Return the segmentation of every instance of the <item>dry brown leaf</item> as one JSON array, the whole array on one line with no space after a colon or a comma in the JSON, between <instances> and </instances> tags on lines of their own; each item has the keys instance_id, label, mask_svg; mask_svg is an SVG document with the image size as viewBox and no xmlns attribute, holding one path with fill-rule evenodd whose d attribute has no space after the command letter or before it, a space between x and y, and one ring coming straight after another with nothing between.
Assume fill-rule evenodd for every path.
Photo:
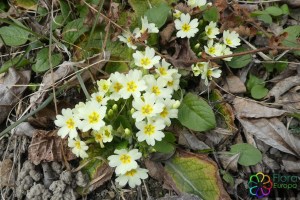
<instances>
[{"instance_id":1,"label":"dry brown leaf","mask_svg":"<svg viewBox=\"0 0 300 200\"><path fill-rule=\"evenodd\" d=\"M273 108L270 108L254 102L244 99L239 98L235 98L233 102L236 115L240 118L266 118L277 117L282 115L286 113L286 111Z\"/></svg>"},{"instance_id":2,"label":"dry brown leaf","mask_svg":"<svg viewBox=\"0 0 300 200\"><path fill-rule=\"evenodd\" d=\"M300 75L296 75L298 76L292 76L285 79L277 83L269 92L267 96L268 97L275 97L275 101L278 101L280 96L289 90L293 87L298 86L300 85Z\"/></svg>"},{"instance_id":3,"label":"dry brown leaf","mask_svg":"<svg viewBox=\"0 0 300 200\"><path fill-rule=\"evenodd\" d=\"M225 11L225 10L229 5L228 1L226 0L218 0L214 1L214 6L216 6L219 12Z\"/></svg>"},{"instance_id":4,"label":"dry brown leaf","mask_svg":"<svg viewBox=\"0 0 300 200\"><path fill-rule=\"evenodd\" d=\"M104 163L97 171L95 175L96 178L90 181L88 188L89 192L91 192L93 191L105 183L109 180L110 180L114 172L113 168L112 168L106 163Z\"/></svg>"},{"instance_id":5,"label":"dry brown leaf","mask_svg":"<svg viewBox=\"0 0 300 200\"><path fill-rule=\"evenodd\" d=\"M239 26L232 29L232 30L237 32L241 37L248 37L252 38L252 37L256 36L257 32L257 30L253 27L247 27L243 25L241 25Z\"/></svg>"},{"instance_id":6,"label":"dry brown leaf","mask_svg":"<svg viewBox=\"0 0 300 200\"><path fill-rule=\"evenodd\" d=\"M286 171L292 173L300 173L300 162L299 158L294 157L294 156L287 155L282 158L282 163Z\"/></svg>"},{"instance_id":7,"label":"dry brown leaf","mask_svg":"<svg viewBox=\"0 0 300 200\"><path fill-rule=\"evenodd\" d=\"M199 150L210 149L210 147L202 141L199 140L195 135L190 133L185 129L182 129L184 130L180 131L178 142L179 145L182 145L188 148L189 149L195 150Z\"/></svg>"},{"instance_id":8,"label":"dry brown leaf","mask_svg":"<svg viewBox=\"0 0 300 200\"><path fill-rule=\"evenodd\" d=\"M36 129L29 124L31 123L26 122L22 122L22 123L18 125L18 126L13 129L12 130L11 132L13 135L24 136L32 137L33 135L36 131Z\"/></svg>"},{"instance_id":9,"label":"dry brown leaf","mask_svg":"<svg viewBox=\"0 0 300 200\"><path fill-rule=\"evenodd\" d=\"M57 135L57 130L51 131L49 131L37 130L34 134L30 145L28 151L28 156L30 161L36 165L37 165L43 161L48 162L53 161L57 161L59 162L67 160L72 160L76 158L75 156L68 147L67 144L67 138L63 139Z\"/></svg>"},{"instance_id":10,"label":"dry brown leaf","mask_svg":"<svg viewBox=\"0 0 300 200\"><path fill-rule=\"evenodd\" d=\"M170 41L172 35L175 30L175 25L174 23L170 23L159 33L161 38L161 43L164 45Z\"/></svg>"},{"instance_id":11,"label":"dry brown leaf","mask_svg":"<svg viewBox=\"0 0 300 200\"><path fill-rule=\"evenodd\" d=\"M284 109L291 112L299 112L300 108L300 86L298 86L291 90L286 94L278 98L280 99L275 103L277 103L282 104Z\"/></svg>"},{"instance_id":12,"label":"dry brown leaf","mask_svg":"<svg viewBox=\"0 0 300 200\"><path fill-rule=\"evenodd\" d=\"M242 125L245 130L256 137L258 139L271 146L272 147L284 152L294 155L296 155L300 156L300 138L288 132L288 131L282 122L281 122L276 118L272 118L268 119L264 118L258 119L246 119L238 118Z\"/></svg>"},{"instance_id":13,"label":"dry brown leaf","mask_svg":"<svg viewBox=\"0 0 300 200\"><path fill-rule=\"evenodd\" d=\"M235 172L237 172L238 168L238 162L240 155L240 154L231 155L233 154L226 152L220 152L218 155L218 157L220 160L223 166L226 170L231 170Z\"/></svg>"},{"instance_id":14,"label":"dry brown leaf","mask_svg":"<svg viewBox=\"0 0 300 200\"><path fill-rule=\"evenodd\" d=\"M9 68L8 74L4 77L3 83L0 83L0 124L6 119L8 115L11 110L20 99L22 94L25 90L28 87L24 86L15 86L18 85L28 85L30 78L31 71L17 71L13 68Z\"/></svg>"},{"instance_id":15,"label":"dry brown leaf","mask_svg":"<svg viewBox=\"0 0 300 200\"><path fill-rule=\"evenodd\" d=\"M145 160L145 164L146 168L150 171L148 172L150 176L160 182L163 182L164 178L164 168L161 162L156 162L149 159L147 159Z\"/></svg>"},{"instance_id":16,"label":"dry brown leaf","mask_svg":"<svg viewBox=\"0 0 300 200\"><path fill-rule=\"evenodd\" d=\"M6 159L1 162L0 163L0 188L7 186L13 186L14 175L15 174L11 173L13 168L13 163L10 159Z\"/></svg>"},{"instance_id":17,"label":"dry brown leaf","mask_svg":"<svg viewBox=\"0 0 300 200\"><path fill-rule=\"evenodd\" d=\"M240 78L236 76L231 75L226 77L226 81L224 87L225 90L230 90L228 91L234 94L239 93L244 93L246 92L246 88L244 84L240 79Z\"/></svg>"}]
</instances>

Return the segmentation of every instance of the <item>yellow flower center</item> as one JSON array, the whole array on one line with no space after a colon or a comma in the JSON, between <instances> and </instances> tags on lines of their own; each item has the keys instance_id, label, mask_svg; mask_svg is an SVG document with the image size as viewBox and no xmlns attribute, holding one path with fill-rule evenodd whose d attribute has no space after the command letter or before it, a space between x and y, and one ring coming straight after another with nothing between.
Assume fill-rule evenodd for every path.
<instances>
[{"instance_id":1,"label":"yellow flower center","mask_svg":"<svg viewBox=\"0 0 300 200\"><path fill-rule=\"evenodd\" d=\"M93 124L99 122L100 118L100 115L96 112L92 112L88 117L90 125L91 124Z\"/></svg>"},{"instance_id":2,"label":"yellow flower center","mask_svg":"<svg viewBox=\"0 0 300 200\"><path fill-rule=\"evenodd\" d=\"M132 41L131 37L128 37L127 39L127 43L130 43L131 45Z\"/></svg>"},{"instance_id":3,"label":"yellow flower center","mask_svg":"<svg viewBox=\"0 0 300 200\"><path fill-rule=\"evenodd\" d=\"M169 113L166 107L165 106L163 110L160 114L160 115L162 118L166 118L167 117Z\"/></svg>"},{"instance_id":4,"label":"yellow flower center","mask_svg":"<svg viewBox=\"0 0 300 200\"><path fill-rule=\"evenodd\" d=\"M101 96L96 96L96 101L99 103L101 103L103 99L103 97Z\"/></svg>"},{"instance_id":5,"label":"yellow flower center","mask_svg":"<svg viewBox=\"0 0 300 200\"><path fill-rule=\"evenodd\" d=\"M213 71L212 70L208 70L207 72L207 76L210 77L213 75Z\"/></svg>"},{"instance_id":6,"label":"yellow flower center","mask_svg":"<svg viewBox=\"0 0 300 200\"><path fill-rule=\"evenodd\" d=\"M137 84L133 81L131 81L127 83L127 91L130 92L135 92L137 88Z\"/></svg>"},{"instance_id":7,"label":"yellow flower center","mask_svg":"<svg viewBox=\"0 0 300 200\"><path fill-rule=\"evenodd\" d=\"M167 84L167 86L172 87L174 84L174 82L172 81L168 81Z\"/></svg>"},{"instance_id":8,"label":"yellow flower center","mask_svg":"<svg viewBox=\"0 0 300 200\"><path fill-rule=\"evenodd\" d=\"M143 58L141 60L141 64L142 66L146 66L150 65L151 61L148 57Z\"/></svg>"},{"instance_id":9,"label":"yellow flower center","mask_svg":"<svg viewBox=\"0 0 300 200\"><path fill-rule=\"evenodd\" d=\"M189 24L186 23L182 25L182 29L185 33L186 32L190 31L191 27Z\"/></svg>"},{"instance_id":10,"label":"yellow flower center","mask_svg":"<svg viewBox=\"0 0 300 200\"><path fill-rule=\"evenodd\" d=\"M164 76L167 75L167 72L165 68L161 67L159 69L159 73Z\"/></svg>"},{"instance_id":11,"label":"yellow flower center","mask_svg":"<svg viewBox=\"0 0 300 200\"><path fill-rule=\"evenodd\" d=\"M228 45L232 45L232 40L228 38L225 39L225 40Z\"/></svg>"},{"instance_id":12,"label":"yellow flower center","mask_svg":"<svg viewBox=\"0 0 300 200\"><path fill-rule=\"evenodd\" d=\"M135 175L137 172L137 170L135 169L133 169L125 173L126 176L131 176L131 177Z\"/></svg>"},{"instance_id":13,"label":"yellow flower center","mask_svg":"<svg viewBox=\"0 0 300 200\"><path fill-rule=\"evenodd\" d=\"M144 132L145 134L150 136L150 135L154 134L155 130L155 126L151 125L153 124L149 124L144 127Z\"/></svg>"},{"instance_id":14,"label":"yellow flower center","mask_svg":"<svg viewBox=\"0 0 300 200\"><path fill-rule=\"evenodd\" d=\"M113 87L116 92L118 92L123 88L122 84L121 84L118 82L116 82Z\"/></svg>"},{"instance_id":15,"label":"yellow flower center","mask_svg":"<svg viewBox=\"0 0 300 200\"><path fill-rule=\"evenodd\" d=\"M105 129L104 133L106 137L110 137L111 134L110 131L106 130Z\"/></svg>"},{"instance_id":16,"label":"yellow flower center","mask_svg":"<svg viewBox=\"0 0 300 200\"><path fill-rule=\"evenodd\" d=\"M128 154L124 154L120 156L120 160L122 164L127 164L131 162L131 156L128 155Z\"/></svg>"},{"instance_id":17,"label":"yellow flower center","mask_svg":"<svg viewBox=\"0 0 300 200\"><path fill-rule=\"evenodd\" d=\"M151 105L147 104L143 106L141 110L143 115L150 115L153 111L153 107Z\"/></svg>"},{"instance_id":18,"label":"yellow flower center","mask_svg":"<svg viewBox=\"0 0 300 200\"><path fill-rule=\"evenodd\" d=\"M215 54L216 50L216 48L214 47L210 47L208 50L209 53L211 54Z\"/></svg>"},{"instance_id":19,"label":"yellow flower center","mask_svg":"<svg viewBox=\"0 0 300 200\"><path fill-rule=\"evenodd\" d=\"M161 94L161 92L158 86L154 86L152 87L152 91L156 96L157 94L157 96Z\"/></svg>"},{"instance_id":20,"label":"yellow flower center","mask_svg":"<svg viewBox=\"0 0 300 200\"><path fill-rule=\"evenodd\" d=\"M73 119L71 118L69 118L66 122L67 128L70 129L74 129L75 125L75 123Z\"/></svg>"},{"instance_id":21,"label":"yellow flower center","mask_svg":"<svg viewBox=\"0 0 300 200\"><path fill-rule=\"evenodd\" d=\"M100 143L103 141L103 137L101 133L97 133L95 136L95 140Z\"/></svg>"},{"instance_id":22,"label":"yellow flower center","mask_svg":"<svg viewBox=\"0 0 300 200\"><path fill-rule=\"evenodd\" d=\"M74 145L76 149L81 149L81 146L80 141L76 141L75 140Z\"/></svg>"},{"instance_id":23,"label":"yellow flower center","mask_svg":"<svg viewBox=\"0 0 300 200\"><path fill-rule=\"evenodd\" d=\"M102 90L105 91L107 91L109 88L108 84L104 83L102 86Z\"/></svg>"}]
</instances>

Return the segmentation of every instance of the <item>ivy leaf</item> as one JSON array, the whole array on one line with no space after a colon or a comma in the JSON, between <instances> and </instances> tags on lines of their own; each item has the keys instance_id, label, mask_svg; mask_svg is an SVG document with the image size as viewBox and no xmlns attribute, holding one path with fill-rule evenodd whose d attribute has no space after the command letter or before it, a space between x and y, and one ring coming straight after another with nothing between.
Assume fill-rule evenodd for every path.
<instances>
[{"instance_id":1,"label":"ivy leaf","mask_svg":"<svg viewBox=\"0 0 300 200\"><path fill-rule=\"evenodd\" d=\"M195 131L206 131L211 129L215 127L216 123L215 116L211 108L207 103L206 101L200 98L196 95L191 93L188 93L184 98L179 108L178 117L178 119L182 125L186 126L186 127Z\"/></svg>"},{"instance_id":2,"label":"ivy leaf","mask_svg":"<svg viewBox=\"0 0 300 200\"><path fill-rule=\"evenodd\" d=\"M267 95L269 90L262 85L254 85L256 86L252 87L251 92L251 96L255 99L261 99Z\"/></svg>"},{"instance_id":3,"label":"ivy leaf","mask_svg":"<svg viewBox=\"0 0 300 200\"><path fill-rule=\"evenodd\" d=\"M32 70L38 73L41 72L43 72L49 69L50 68L49 55L49 48L42 48L37 54L36 58L35 63L32 67ZM61 63L62 59L63 58L61 54L57 53L59 54L52 54L51 57L51 62L53 67L54 67Z\"/></svg>"},{"instance_id":4,"label":"ivy leaf","mask_svg":"<svg viewBox=\"0 0 300 200\"><path fill-rule=\"evenodd\" d=\"M26 43L28 39L29 33L29 32L19 27L13 26L6 26L0 28L0 32L1 38L0 36L0 41L9 46L13 46L13 47L22 45Z\"/></svg>"},{"instance_id":5,"label":"ivy leaf","mask_svg":"<svg viewBox=\"0 0 300 200\"><path fill-rule=\"evenodd\" d=\"M231 148L230 152L234 154L240 154L240 156L238 162L240 164L244 166L249 166L254 165L262 161L262 155L260 151L256 148L249 144L245 143L240 143L242 144L236 144L231 146Z\"/></svg>"},{"instance_id":6,"label":"ivy leaf","mask_svg":"<svg viewBox=\"0 0 300 200\"><path fill-rule=\"evenodd\" d=\"M163 3L158 6L153 7L146 11L145 16L147 16L149 22L154 23L158 28L162 27L165 23L169 14L170 11L170 7L166 4Z\"/></svg>"},{"instance_id":7,"label":"ivy leaf","mask_svg":"<svg viewBox=\"0 0 300 200\"><path fill-rule=\"evenodd\" d=\"M214 7L211 7L204 11L203 16L203 17L206 21L210 21L217 22L219 19L219 13L217 7L213 6Z\"/></svg>"},{"instance_id":8,"label":"ivy leaf","mask_svg":"<svg viewBox=\"0 0 300 200\"><path fill-rule=\"evenodd\" d=\"M80 18L75 20L74 20L70 22L64 27L63 32L63 39L72 44L74 44L79 37L89 29L83 25L84 18Z\"/></svg>"},{"instance_id":9,"label":"ivy leaf","mask_svg":"<svg viewBox=\"0 0 300 200\"><path fill-rule=\"evenodd\" d=\"M219 175L217 165L210 159L205 155L195 154L183 151L179 151L173 158L165 163L166 178L168 183L177 193L185 193L194 194L205 200L220 199L230 199L223 186L222 181Z\"/></svg>"},{"instance_id":10,"label":"ivy leaf","mask_svg":"<svg viewBox=\"0 0 300 200\"><path fill-rule=\"evenodd\" d=\"M232 68L242 68L248 65L252 60L252 56L249 54L241 56L236 56L232 58L232 60L227 62L228 65ZM243 47L241 47L237 48L237 49L233 51L233 53L237 53L246 51L247 49Z\"/></svg>"},{"instance_id":11,"label":"ivy leaf","mask_svg":"<svg viewBox=\"0 0 300 200\"><path fill-rule=\"evenodd\" d=\"M283 14L282 11L283 10L278 7L274 6L269 6L271 7L267 7L265 10L267 13L273 16L279 16Z\"/></svg>"}]
</instances>

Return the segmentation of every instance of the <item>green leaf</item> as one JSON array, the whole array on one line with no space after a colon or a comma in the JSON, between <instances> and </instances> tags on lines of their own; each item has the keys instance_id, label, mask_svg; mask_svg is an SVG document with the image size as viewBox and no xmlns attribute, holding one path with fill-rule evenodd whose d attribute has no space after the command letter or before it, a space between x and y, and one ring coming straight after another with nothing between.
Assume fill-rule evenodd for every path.
<instances>
[{"instance_id":1,"label":"green leaf","mask_svg":"<svg viewBox=\"0 0 300 200\"><path fill-rule=\"evenodd\" d=\"M196 95L191 93L188 93L183 99L183 100L179 108L178 117L178 119L182 125L186 126L186 127L195 131L206 131L212 129L216 126L216 123L215 116L210 106L208 105L206 101L200 98Z\"/></svg>"},{"instance_id":2,"label":"green leaf","mask_svg":"<svg viewBox=\"0 0 300 200\"><path fill-rule=\"evenodd\" d=\"M248 91L249 89L249 91L256 85L260 85L264 86L265 85L264 80L261 79L251 74L250 75L246 85Z\"/></svg>"},{"instance_id":3,"label":"green leaf","mask_svg":"<svg viewBox=\"0 0 300 200\"><path fill-rule=\"evenodd\" d=\"M290 14L289 8L287 4L283 4L280 8L282 10L282 14L286 14L286 15Z\"/></svg>"},{"instance_id":4,"label":"green leaf","mask_svg":"<svg viewBox=\"0 0 300 200\"><path fill-rule=\"evenodd\" d=\"M154 23L158 28L162 27L165 23L169 14L170 10L170 7L166 4L163 3L157 6L153 7L146 11L145 15L148 18L149 22Z\"/></svg>"},{"instance_id":5,"label":"green leaf","mask_svg":"<svg viewBox=\"0 0 300 200\"><path fill-rule=\"evenodd\" d=\"M262 21L268 24L271 24L272 22L272 17L268 14L264 14L262 15L258 15L257 18Z\"/></svg>"},{"instance_id":6,"label":"green leaf","mask_svg":"<svg viewBox=\"0 0 300 200\"><path fill-rule=\"evenodd\" d=\"M232 60L227 62L228 65L232 68L242 68L248 65L252 60L252 56L249 54L241 56L236 56L232 58ZM244 47L238 47L237 49L233 51L233 53L237 53L246 51L247 49Z\"/></svg>"},{"instance_id":7,"label":"green leaf","mask_svg":"<svg viewBox=\"0 0 300 200\"><path fill-rule=\"evenodd\" d=\"M37 8L37 0L16 0L15 3L18 7L21 7L28 10L36 10Z\"/></svg>"},{"instance_id":8,"label":"green leaf","mask_svg":"<svg viewBox=\"0 0 300 200\"><path fill-rule=\"evenodd\" d=\"M278 71L276 72L281 72L285 70L287 68L288 64L287 60L284 62L277 62L267 63L263 63L263 66L266 67L267 71L269 72L273 72L274 70L274 69Z\"/></svg>"},{"instance_id":9,"label":"green leaf","mask_svg":"<svg viewBox=\"0 0 300 200\"><path fill-rule=\"evenodd\" d=\"M254 17L261 15L268 14L267 12L258 10L259 11L255 11L251 13L251 16Z\"/></svg>"},{"instance_id":10,"label":"green leaf","mask_svg":"<svg viewBox=\"0 0 300 200\"><path fill-rule=\"evenodd\" d=\"M300 25L296 25L294 26L290 26L287 28L283 30L283 32L287 32L288 34L287 38L285 38L282 42L282 43L284 46L293 47L297 47L295 48L299 47L300 43L298 40L299 39L300 31ZM296 55L300 55L300 51L294 51L293 53Z\"/></svg>"},{"instance_id":11,"label":"green leaf","mask_svg":"<svg viewBox=\"0 0 300 200\"><path fill-rule=\"evenodd\" d=\"M165 132L165 137L161 140L163 141L156 141L156 142L153 148L158 152L165 153L171 153L175 151L175 144L174 144L176 140L176 139L173 133L167 132Z\"/></svg>"},{"instance_id":12,"label":"green leaf","mask_svg":"<svg viewBox=\"0 0 300 200\"><path fill-rule=\"evenodd\" d=\"M207 200L230 199L228 195L225 191L220 176L219 178L218 168L216 164L210 159L205 155L195 154L182 151L177 154L171 159L165 163L165 171L167 172L168 184L171 184L172 188L181 193L185 193L194 194L198 196L202 199Z\"/></svg>"},{"instance_id":13,"label":"green leaf","mask_svg":"<svg viewBox=\"0 0 300 200\"><path fill-rule=\"evenodd\" d=\"M5 26L7 27L2 27L0 28L0 32L1 38L0 36L0 41L9 46L19 46L24 44L27 42L29 34L29 32L21 28L14 26Z\"/></svg>"},{"instance_id":14,"label":"green leaf","mask_svg":"<svg viewBox=\"0 0 300 200\"><path fill-rule=\"evenodd\" d=\"M128 65L124 62L108 62L105 67L105 71L110 74L113 73L118 72L122 73L130 71L129 70L129 69Z\"/></svg>"},{"instance_id":15,"label":"green leaf","mask_svg":"<svg viewBox=\"0 0 300 200\"><path fill-rule=\"evenodd\" d=\"M206 21L210 21L217 22L219 19L219 13L217 7L213 6L204 11L203 16L203 17Z\"/></svg>"},{"instance_id":16,"label":"green leaf","mask_svg":"<svg viewBox=\"0 0 300 200\"><path fill-rule=\"evenodd\" d=\"M32 67L32 70L38 73L41 72L43 72L49 69L50 68L49 55L49 48L42 48L37 54L36 58L35 63ZM62 59L63 58L61 54L57 53L59 54L52 54L51 57L51 62L53 67L54 67L61 63Z\"/></svg>"},{"instance_id":17,"label":"green leaf","mask_svg":"<svg viewBox=\"0 0 300 200\"><path fill-rule=\"evenodd\" d=\"M267 95L269 90L262 85L255 85L255 86L251 88L251 96L255 99L261 99Z\"/></svg>"},{"instance_id":18,"label":"green leaf","mask_svg":"<svg viewBox=\"0 0 300 200\"><path fill-rule=\"evenodd\" d=\"M272 7L267 7L265 10L267 13L273 16L279 16L283 14L281 8L274 6L270 6Z\"/></svg>"},{"instance_id":19,"label":"green leaf","mask_svg":"<svg viewBox=\"0 0 300 200\"><path fill-rule=\"evenodd\" d=\"M29 60L26 59L22 56L24 55L20 55L16 57L11 59L12 60L9 60L2 65L0 69L0 74L4 72L8 71L9 68L15 66L17 68L25 66L29 64L30 63Z\"/></svg>"},{"instance_id":20,"label":"green leaf","mask_svg":"<svg viewBox=\"0 0 300 200\"><path fill-rule=\"evenodd\" d=\"M238 163L244 166L249 166L254 165L262 161L262 155L260 151L256 148L249 144L245 143L240 143L242 144L236 144L231 146L231 148L230 152L234 154L240 154L239 158Z\"/></svg>"},{"instance_id":21,"label":"green leaf","mask_svg":"<svg viewBox=\"0 0 300 200\"><path fill-rule=\"evenodd\" d=\"M232 175L230 173L226 172L225 172L222 177L227 183L229 183L232 188L234 185L234 179Z\"/></svg>"},{"instance_id":22,"label":"green leaf","mask_svg":"<svg viewBox=\"0 0 300 200\"><path fill-rule=\"evenodd\" d=\"M75 20L74 20L70 22L64 27L63 32L63 39L72 44L74 44L80 36L88 30L88 28L83 25L84 18L80 18Z\"/></svg>"},{"instance_id":23,"label":"green leaf","mask_svg":"<svg viewBox=\"0 0 300 200\"><path fill-rule=\"evenodd\" d=\"M60 0L59 3L60 3L60 7L62 15L64 20L67 21L69 18L70 20L71 11L68 3L64 0Z\"/></svg>"}]
</instances>

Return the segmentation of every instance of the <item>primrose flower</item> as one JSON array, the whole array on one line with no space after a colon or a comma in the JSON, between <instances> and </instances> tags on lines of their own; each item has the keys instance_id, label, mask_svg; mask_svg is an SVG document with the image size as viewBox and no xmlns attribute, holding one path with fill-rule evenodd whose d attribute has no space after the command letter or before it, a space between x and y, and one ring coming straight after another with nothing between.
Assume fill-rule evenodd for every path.
<instances>
[{"instance_id":1,"label":"primrose flower","mask_svg":"<svg viewBox=\"0 0 300 200\"><path fill-rule=\"evenodd\" d=\"M224 43L223 46L222 51L222 55L229 55L233 53L230 49L231 48L227 47ZM227 57L229 58L223 58L223 60L227 61L231 61L232 57Z\"/></svg>"},{"instance_id":2,"label":"primrose flower","mask_svg":"<svg viewBox=\"0 0 300 200\"><path fill-rule=\"evenodd\" d=\"M190 6L192 8L204 6L207 2L206 0L188 0L187 2L188 6Z\"/></svg>"},{"instance_id":3,"label":"primrose flower","mask_svg":"<svg viewBox=\"0 0 300 200\"><path fill-rule=\"evenodd\" d=\"M88 150L88 146L82 141L77 137L74 139L69 139L68 141L68 145L71 149L72 147L72 151L77 157L81 157L83 159L89 156L88 155L86 152Z\"/></svg>"},{"instance_id":4,"label":"primrose flower","mask_svg":"<svg viewBox=\"0 0 300 200\"><path fill-rule=\"evenodd\" d=\"M147 175L148 170L143 168L138 167L138 168L128 171L124 174L119 175L116 179L116 182L122 187L126 185L128 183L131 188L135 188L134 187L141 184L141 179L143 180L147 178L148 178L148 173Z\"/></svg>"},{"instance_id":5,"label":"primrose flower","mask_svg":"<svg viewBox=\"0 0 300 200\"><path fill-rule=\"evenodd\" d=\"M207 62L199 62L197 63L193 65L192 64L192 69L194 76L198 76L203 73L203 71L209 67L209 63Z\"/></svg>"},{"instance_id":6,"label":"primrose flower","mask_svg":"<svg viewBox=\"0 0 300 200\"><path fill-rule=\"evenodd\" d=\"M172 74L172 80L168 81L167 84L167 88L169 88L173 90L173 91L177 91L179 88L179 86L181 74L179 74L177 69L176 68L176 72Z\"/></svg>"},{"instance_id":7,"label":"primrose flower","mask_svg":"<svg viewBox=\"0 0 300 200\"><path fill-rule=\"evenodd\" d=\"M196 36L194 35L200 30L196 27L199 25L198 20L199 19L193 19L191 22L191 17L188 13L186 14L181 13L180 19L177 19L173 22L175 22L175 27L178 31L176 35L177 37L184 38L186 37L189 38Z\"/></svg>"},{"instance_id":8,"label":"primrose flower","mask_svg":"<svg viewBox=\"0 0 300 200\"><path fill-rule=\"evenodd\" d=\"M161 59L163 60L159 63L155 65L156 69L155 70L156 73L165 80L168 81L172 81L173 77L172 79L172 74L177 72L177 70L175 69L169 69L170 65L165 59Z\"/></svg>"},{"instance_id":9,"label":"primrose flower","mask_svg":"<svg viewBox=\"0 0 300 200\"><path fill-rule=\"evenodd\" d=\"M99 131L92 131L93 136L94 134L95 140L98 144L99 143L102 148L104 147L104 144L103 143L111 142L113 139L112 131L112 127L113 126L110 125L102 127Z\"/></svg>"},{"instance_id":10,"label":"primrose flower","mask_svg":"<svg viewBox=\"0 0 300 200\"><path fill-rule=\"evenodd\" d=\"M180 17L182 13L182 12L176 9L175 8L173 15L173 17L177 19L180 18Z\"/></svg>"},{"instance_id":11,"label":"primrose flower","mask_svg":"<svg viewBox=\"0 0 300 200\"><path fill-rule=\"evenodd\" d=\"M167 81L160 77L156 80L153 75L146 75L142 78L145 80L147 87L146 92L153 93L158 98L171 98L171 96L173 92L174 91L169 88L165 88Z\"/></svg>"},{"instance_id":12,"label":"primrose flower","mask_svg":"<svg viewBox=\"0 0 300 200\"><path fill-rule=\"evenodd\" d=\"M92 131L92 135L94 136L96 142L100 144L101 148L104 148L103 139L103 135L101 131L100 130L98 131Z\"/></svg>"},{"instance_id":13,"label":"primrose flower","mask_svg":"<svg viewBox=\"0 0 300 200\"><path fill-rule=\"evenodd\" d=\"M123 99L128 99L131 95L134 97L139 97L141 92L142 91L146 89L146 85L144 80L142 78L142 74L141 70L130 70L127 75L126 74L125 80L121 80L124 82L124 87L120 90L120 94Z\"/></svg>"},{"instance_id":14,"label":"primrose flower","mask_svg":"<svg viewBox=\"0 0 300 200\"><path fill-rule=\"evenodd\" d=\"M110 75L110 77L111 83L109 91L112 93L110 94L109 98L116 101L120 99L121 95L120 94L120 90L124 87L123 82L125 78L125 75L118 72L116 72Z\"/></svg>"},{"instance_id":15,"label":"primrose flower","mask_svg":"<svg viewBox=\"0 0 300 200\"><path fill-rule=\"evenodd\" d=\"M109 98L105 96L105 93L100 91L100 92L93 93L91 96L91 100L93 101L97 101L96 102L101 105L106 105L108 100L109 100Z\"/></svg>"},{"instance_id":16,"label":"primrose flower","mask_svg":"<svg viewBox=\"0 0 300 200\"><path fill-rule=\"evenodd\" d=\"M223 48L221 44L219 43L217 43L213 44L213 40L212 40L208 41L208 42L207 46L204 46L205 52L211 56L213 57L217 56L221 56L222 54L222 50Z\"/></svg>"},{"instance_id":17,"label":"primrose flower","mask_svg":"<svg viewBox=\"0 0 300 200\"><path fill-rule=\"evenodd\" d=\"M209 39L213 39L216 38L216 34L217 36L220 32L219 33L219 28L217 28L217 24L216 23L211 21L205 28L205 32L207 36Z\"/></svg>"},{"instance_id":18,"label":"primrose flower","mask_svg":"<svg viewBox=\"0 0 300 200\"><path fill-rule=\"evenodd\" d=\"M141 158L142 154L136 149L131 149L133 150L128 151L125 149L121 149L119 150L117 149L113 152L118 155L112 155L107 158L109 161L109 166L112 167L116 167L116 169L115 171L117 175L122 174L124 174L129 171L133 169L137 169L138 165L136 161L136 160Z\"/></svg>"},{"instance_id":19,"label":"primrose flower","mask_svg":"<svg viewBox=\"0 0 300 200\"><path fill-rule=\"evenodd\" d=\"M142 24L142 29L140 31L141 35L142 34L146 32L151 33L158 33L159 31L157 27L156 27L154 23L149 23L148 20L147 16L144 16L144 18L141 18Z\"/></svg>"},{"instance_id":20,"label":"primrose flower","mask_svg":"<svg viewBox=\"0 0 300 200\"><path fill-rule=\"evenodd\" d=\"M135 65L140 66L138 67L143 67L144 69L148 69L152 68L155 64L158 64L161 58L160 56L155 56L155 50L153 48L147 47L146 46L145 52L137 51L133 54L133 57L135 61Z\"/></svg>"},{"instance_id":21,"label":"primrose flower","mask_svg":"<svg viewBox=\"0 0 300 200\"><path fill-rule=\"evenodd\" d=\"M71 109L67 108L68 109L62 109L62 115L58 115L57 114L56 119L54 122L56 126L61 127L58 131L57 133L60 137L64 138L67 135L69 135L69 138L73 138L77 137L78 133L76 128L79 126L80 122L79 118L77 116Z\"/></svg>"},{"instance_id":22,"label":"primrose flower","mask_svg":"<svg viewBox=\"0 0 300 200\"><path fill-rule=\"evenodd\" d=\"M178 116L178 108L177 110L176 105L178 102L172 99L166 99L162 101L164 105L163 111L159 114L159 118L160 120L161 118L168 127L171 123L171 118L177 118Z\"/></svg>"},{"instance_id":23,"label":"primrose flower","mask_svg":"<svg viewBox=\"0 0 300 200\"><path fill-rule=\"evenodd\" d=\"M160 102L156 102L156 98L155 94L145 93L142 98L140 97L138 99L138 97L133 100L132 105L136 110L132 115L133 119L134 117L136 121L137 122L144 120L142 119L154 117L155 115L160 113L161 111L162 113L163 107L164 105Z\"/></svg>"},{"instance_id":24,"label":"primrose flower","mask_svg":"<svg viewBox=\"0 0 300 200\"><path fill-rule=\"evenodd\" d=\"M204 64L202 73L201 78L205 80L205 85L209 86L208 85L208 81L211 80L213 79L211 78L218 78L222 75L221 74L222 71L217 68L208 68L210 67L205 65Z\"/></svg>"},{"instance_id":25,"label":"primrose flower","mask_svg":"<svg viewBox=\"0 0 300 200\"><path fill-rule=\"evenodd\" d=\"M101 92L106 93L107 93L110 87L111 82L109 81L111 80L100 79L102 80L97 81L98 90Z\"/></svg>"},{"instance_id":26,"label":"primrose flower","mask_svg":"<svg viewBox=\"0 0 300 200\"><path fill-rule=\"evenodd\" d=\"M133 34L131 34L128 30L127 32L123 32L121 36L120 34L118 37L120 41L126 43L129 48L135 49L138 47L134 44L134 40L140 37L141 37L140 30L139 28L135 28L133 32Z\"/></svg>"},{"instance_id":27,"label":"primrose flower","mask_svg":"<svg viewBox=\"0 0 300 200\"><path fill-rule=\"evenodd\" d=\"M155 120L157 121L148 120L148 122L143 121L137 122L136 121L136 126L140 131L137 132L136 135L139 142L146 141L147 144L153 146L155 145L155 141L161 141L164 136L165 138L165 134L162 131L165 127L166 126L163 120Z\"/></svg>"},{"instance_id":28,"label":"primrose flower","mask_svg":"<svg viewBox=\"0 0 300 200\"><path fill-rule=\"evenodd\" d=\"M239 34L235 32L237 31L232 31L230 34L229 30L227 30L223 32L223 41L226 45L231 47L234 48L235 48L240 45L240 43Z\"/></svg>"},{"instance_id":29,"label":"primrose flower","mask_svg":"<svg viewBox=\"0 0 300 200\"><path fill-rule=\"evenodd\" d=\"M82 121L80 124L80 129L85 132L86 131L90 130L90 129L98 131L102 127L105 125L103 119L106 113L106 106L102 106L100 105L95 101L90 101L86 103L85 106L78 109L79 115L82 120Z\"/></svg>"}]
</instances>

